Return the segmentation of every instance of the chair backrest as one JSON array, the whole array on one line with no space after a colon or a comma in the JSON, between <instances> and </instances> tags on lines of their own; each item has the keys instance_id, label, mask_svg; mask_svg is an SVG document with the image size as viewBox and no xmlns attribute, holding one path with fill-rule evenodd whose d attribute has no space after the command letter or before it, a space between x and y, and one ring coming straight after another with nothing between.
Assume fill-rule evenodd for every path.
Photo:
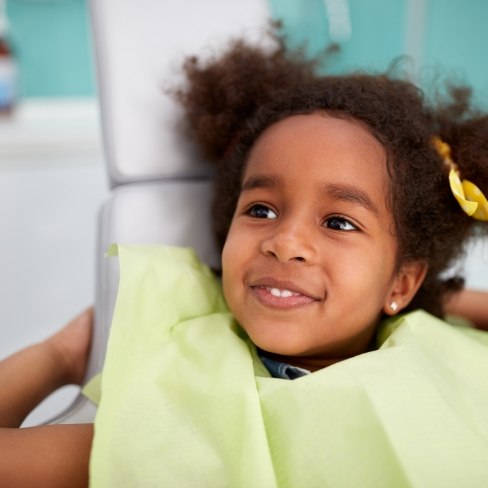
<instances>
[{"instance_id":1,"label":"chair backrest","mask_svg":"<svg viewBox=\"0 0 488 488\"><path fill-rule=\"evenodd\" d=\"M104 142L109 177L112 187L129 182L191 176L196 177L208 174L208 167L198 158L195 148L182 138L178 105L164 92L176 86L181 77L181 65L185 56L207 52L222 45L225 40L242 35L258 37L267 23L268 11L266 0L248 0L241 2L222 0L92 0L91 4Z\"/></svg>"},{"instance_id":2,"label":"chair backrest","mask_svg":"<svg viewBox=\"0 0 488 488\"><path fill-rule=\"evenodd\" d=\"M117 260L104 257L108 246L114 242L129 244L151 244L156 243L194 247L201 259L211 265L218 266L219 256L213 241L209 209L212 192L211 171L196 149L184 136L181 125L181 113L177 104L166 92L182 81L181 66L185 57L220 48L226 40L235 37L260 37L267 23L269 15L266 0L247 0L243 2L219 0L90 0L90 5L106 166L112 193L100 212L97 248L96 318L91 350L86 376L87 381L102 369L118 283ZM94 408L81 394L70 408L53 419L52 423L88 422L94 418Z\"/></svg>"}]
</instances>

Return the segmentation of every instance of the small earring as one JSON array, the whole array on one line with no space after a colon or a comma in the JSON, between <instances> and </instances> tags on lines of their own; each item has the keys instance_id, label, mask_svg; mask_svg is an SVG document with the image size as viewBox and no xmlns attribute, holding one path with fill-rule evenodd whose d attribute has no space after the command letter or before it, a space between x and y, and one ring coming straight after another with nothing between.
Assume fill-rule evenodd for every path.
<instances>
[{"instance_id":1,"label":"small earring","mask_svg":"<svg viewBox=\"0 0 488 488\"><path fill-rule=\"evenodd\" d=\"M394 301L390 303L390 307L393 312L396 312L398 308L398 306L397 302L394 302Z\"/></svg>"}]
</instances>

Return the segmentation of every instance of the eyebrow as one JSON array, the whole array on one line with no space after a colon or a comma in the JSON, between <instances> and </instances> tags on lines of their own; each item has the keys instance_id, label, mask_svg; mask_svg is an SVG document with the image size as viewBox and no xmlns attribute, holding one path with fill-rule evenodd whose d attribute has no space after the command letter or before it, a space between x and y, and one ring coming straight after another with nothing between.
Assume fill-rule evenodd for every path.
<instances>
[{"instance_id":1,"label":"eyebrow","mask_svg":"<svg viewBox=\"0 0 488 488\"><path fill-rule=\"evenodd\" d=\"M245 180L241 187L241 192L255 190L253 189L272 188L278 186L280 182L280 178L276 176L266 175L254 175Z\"/></svg>"},{"instance_id":2,"label":"eyebrow","mask_svg":"<svg viewBox=\"0 0 488 488\"><path fill-rule=\"evenodd\" d=\"M335 184L331 183L320 186L320 192L335 200L347 202L364 208L379 216L379 211L377 206L368 195L362 190L354 185L342 184ZM243 182L241 188L241 192L249 191L259 189L273 188L279 186L280 182L280 177L273 175L253 175Z\"/></svg>"},{"instance_id":3,"label":"eyebrow","mask_svg":"<svg viewBox=\"0 0 488 488\"><path fill-rule=\"evenodd\" d=\"M347 202L364 207L368 210L377 215L379 214L379 210L367 193L353 185L339 184L327 184L322 187L322 192L325 193L333 199Z\"/></svg>"}]
</instances>

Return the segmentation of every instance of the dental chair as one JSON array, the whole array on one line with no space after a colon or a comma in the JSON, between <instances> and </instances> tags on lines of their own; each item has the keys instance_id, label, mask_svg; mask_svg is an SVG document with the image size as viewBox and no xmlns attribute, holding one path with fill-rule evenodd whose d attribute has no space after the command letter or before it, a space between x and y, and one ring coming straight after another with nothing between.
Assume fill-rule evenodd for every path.
<instances>
[{"instance_id":1,"label":"dental chair","mask_svg":"<svg viewBox=\"0 0 488 488\"><path fill-rule=\"evenodd\" d=\"M98 227L95 315L94 333L85 382L102 370L118 283L117 259L105 257L110 243L139 244L163 244L193 247L202 260L212 266L219 266L219 257L213 240L209 209L212 191L212 171L192 144L184 137L181 125L181 113L178 105L165 91L176 86L182 79L181 66L184 58L192 54L207 53L213 46L217 48L232 37L260 35L269 15L266 0L248 0L236 3L225 0L89 0L96 62L105 159L111 195L100 211ZM80 394L66 411L52 419L49 423L80 423L93 421L96 407Z\"/></svg>"},{"instance_id":2,"label":"dental chair","mask_svg":"<svg viewBox=\"0 0 488 488\"><path fill-rule=\"evenodd\" d=\"M184 137L181 125L181 113L177 103L164 91L175 86L182 80L180 68L186 56L196 54L206 55L213 47L218 48L228 39L241 36L259 38L270 14L267 0L248 0L241 2L220 0L90 0L106 166L112 194L100 212L98 226L95 320L94 337L85 382L102 370L118 283L117 259L105 257L110 243L137 244L167 244L193 247L202 260L212 266L219 266L219 258L213 238L209 210L212 191L212 171L193 145ZM482 244L477 244L466 266L468 285L488 290L488 258ZM52 419L50 423L76 423L93 421L96 407L80 394L66 411Z\"/></svg>"}]
</instances>

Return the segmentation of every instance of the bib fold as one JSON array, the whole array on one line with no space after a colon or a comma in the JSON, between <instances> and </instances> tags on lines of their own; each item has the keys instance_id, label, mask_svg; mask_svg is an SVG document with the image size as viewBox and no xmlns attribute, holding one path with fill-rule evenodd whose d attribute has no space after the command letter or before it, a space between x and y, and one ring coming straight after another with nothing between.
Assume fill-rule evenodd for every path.
<instances>
[{"instance_id":1,"label":"bib fold","mask_svg":"<svg viewBox=\"0 0 488 488\"><path fill-rule=\"evenodd\" d=\"M218 280L190 249L155 246L116 246L121 272L119 290L103 373L90 468L90 486L97 488L204 487L260 488L389 487L488 487L488 342L486 333L452 326L418 310L381 326L379 350L360 355L292 381L272 378L262 364L254 347L227 309Z\"/></svg>"}]
</instances>

